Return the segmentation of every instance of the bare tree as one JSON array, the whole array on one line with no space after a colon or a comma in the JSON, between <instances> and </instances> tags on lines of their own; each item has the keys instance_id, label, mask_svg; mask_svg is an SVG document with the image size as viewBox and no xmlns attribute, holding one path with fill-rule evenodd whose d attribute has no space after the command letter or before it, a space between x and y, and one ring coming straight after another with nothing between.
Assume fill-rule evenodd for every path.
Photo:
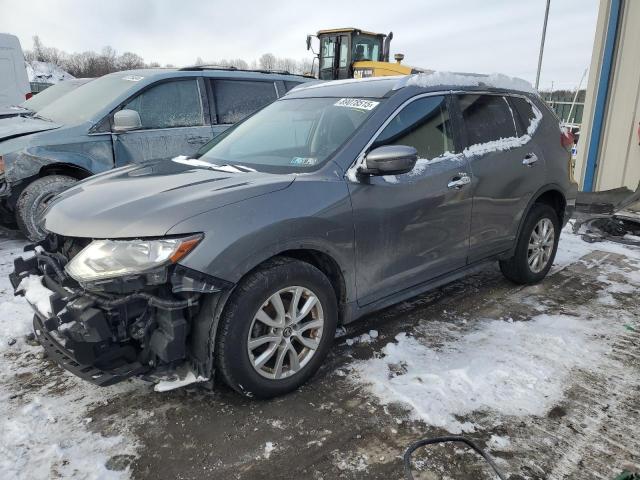
<instances>
[{"instance_id":1,"label":"bare tree","mask_svg":"<svg viewBox=\"0 0 640 480\"><path fill-rule=\"evenodd\" d=\"M116 58L116 66L118 70L129 70L143 68L144 66L144 62L143 58L136 54L131 52L125 52Z\"/></svg>"},{"instance_id":2,"label":"bare tree","mask_svg":"<svg viewBox=\"0 0 640 480\"><path fill-rule=\"evenodd\" d=\"M259 58L258 62L261 69L270 70L272 70L276 68L276 62L277 60L275 56L271 53L265 53Z\"/></svg>"}]
</instances>

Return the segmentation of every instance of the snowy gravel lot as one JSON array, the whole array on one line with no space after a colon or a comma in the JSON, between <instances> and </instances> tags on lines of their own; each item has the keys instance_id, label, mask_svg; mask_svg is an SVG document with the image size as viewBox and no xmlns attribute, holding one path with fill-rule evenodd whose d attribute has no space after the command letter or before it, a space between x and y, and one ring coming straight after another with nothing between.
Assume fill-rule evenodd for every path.
<instances>
[{"instance_id":1,"label":"snowy gravel lot","mask_svg":"<svg viewBox=\"0 0 640 480\"><path fill-rule=\"evenodd\" d=\"M359 478L402 479L401 456L407 444L421 437L461 432L488 448L511 479L612 478L624 468L640 468L640 249L609 243L587 244L565 228L553 272L540 286L515 287L504 280L494 265L480 273L371 316L342 331L325 366L310 384L290 396L266 402L248 401L220 386L212 393L196 387L156 394L148 384L135 380L107 388L97 388L66 373L45 359L41 348L27 338L32 315L23 298L15 298L6 276L25 242L0 233L0 479L74 478L91 479L150 478ZM458 447L439 447L416 452L416 478L492 478L479 459Z\"/></svg>"}]
</instances>

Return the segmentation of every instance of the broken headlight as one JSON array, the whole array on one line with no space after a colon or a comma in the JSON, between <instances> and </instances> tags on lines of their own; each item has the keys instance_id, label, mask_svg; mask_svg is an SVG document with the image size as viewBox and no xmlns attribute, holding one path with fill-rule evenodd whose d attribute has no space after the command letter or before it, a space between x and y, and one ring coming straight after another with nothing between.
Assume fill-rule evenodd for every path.
<instances>
[{"instance_id":1,"label":"broken headlight","mask_svg":"<svg viewBox=\"0 0 640 480\"><path fill-rule=\"evenodd\" d=\"M177 262L188 254L202 239L202 234L183 238L173 238L150 240L95 240L76 255L65 267L66 272L78 282L88 282L125 276L146 273Z\"/></svg>"}]
</instances>

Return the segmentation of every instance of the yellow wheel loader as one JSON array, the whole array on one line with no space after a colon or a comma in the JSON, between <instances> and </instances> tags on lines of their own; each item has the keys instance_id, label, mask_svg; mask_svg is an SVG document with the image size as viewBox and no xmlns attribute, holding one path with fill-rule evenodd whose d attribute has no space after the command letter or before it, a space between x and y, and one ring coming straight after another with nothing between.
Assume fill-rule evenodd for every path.
<instances>
[{"instance_id":1,"label":"yellow wheel loader","mask_svg":"<svg viewBox=\"0 0 640 480\"><path fill-rule=\"evenodd\" d=\"M425 70L401 64L404 57L403 53L394 55L395 63L389 62L390 43L393 37L392 31L388 35L370 32L354 28L342 28L338 29L320 30L315 36L319 41L319 51L315 55L314 62L318 58L318 78L322 80L331 80L351 78L360 78L399 75L407 75L412 73L425 72ZM312 50L312 35L307 35L307 50Z\"/></svg>"}]
</instances>

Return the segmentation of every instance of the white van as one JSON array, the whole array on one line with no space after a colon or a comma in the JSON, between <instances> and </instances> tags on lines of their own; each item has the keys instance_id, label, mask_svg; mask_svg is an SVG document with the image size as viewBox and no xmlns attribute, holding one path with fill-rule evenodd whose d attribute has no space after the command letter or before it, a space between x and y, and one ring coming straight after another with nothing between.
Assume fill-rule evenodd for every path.
<instances>
[{"instance_id":1,"label":"white van","mask_svg":"<svg viewBox=\"0 0 640 480\"><path fill-rule=\"evenodd\" d=\"M31 97L31 91L26 69L25 62L19 39L14 35L0 33L0 106L18 105Z\"/></svg>"}]
</instances>

